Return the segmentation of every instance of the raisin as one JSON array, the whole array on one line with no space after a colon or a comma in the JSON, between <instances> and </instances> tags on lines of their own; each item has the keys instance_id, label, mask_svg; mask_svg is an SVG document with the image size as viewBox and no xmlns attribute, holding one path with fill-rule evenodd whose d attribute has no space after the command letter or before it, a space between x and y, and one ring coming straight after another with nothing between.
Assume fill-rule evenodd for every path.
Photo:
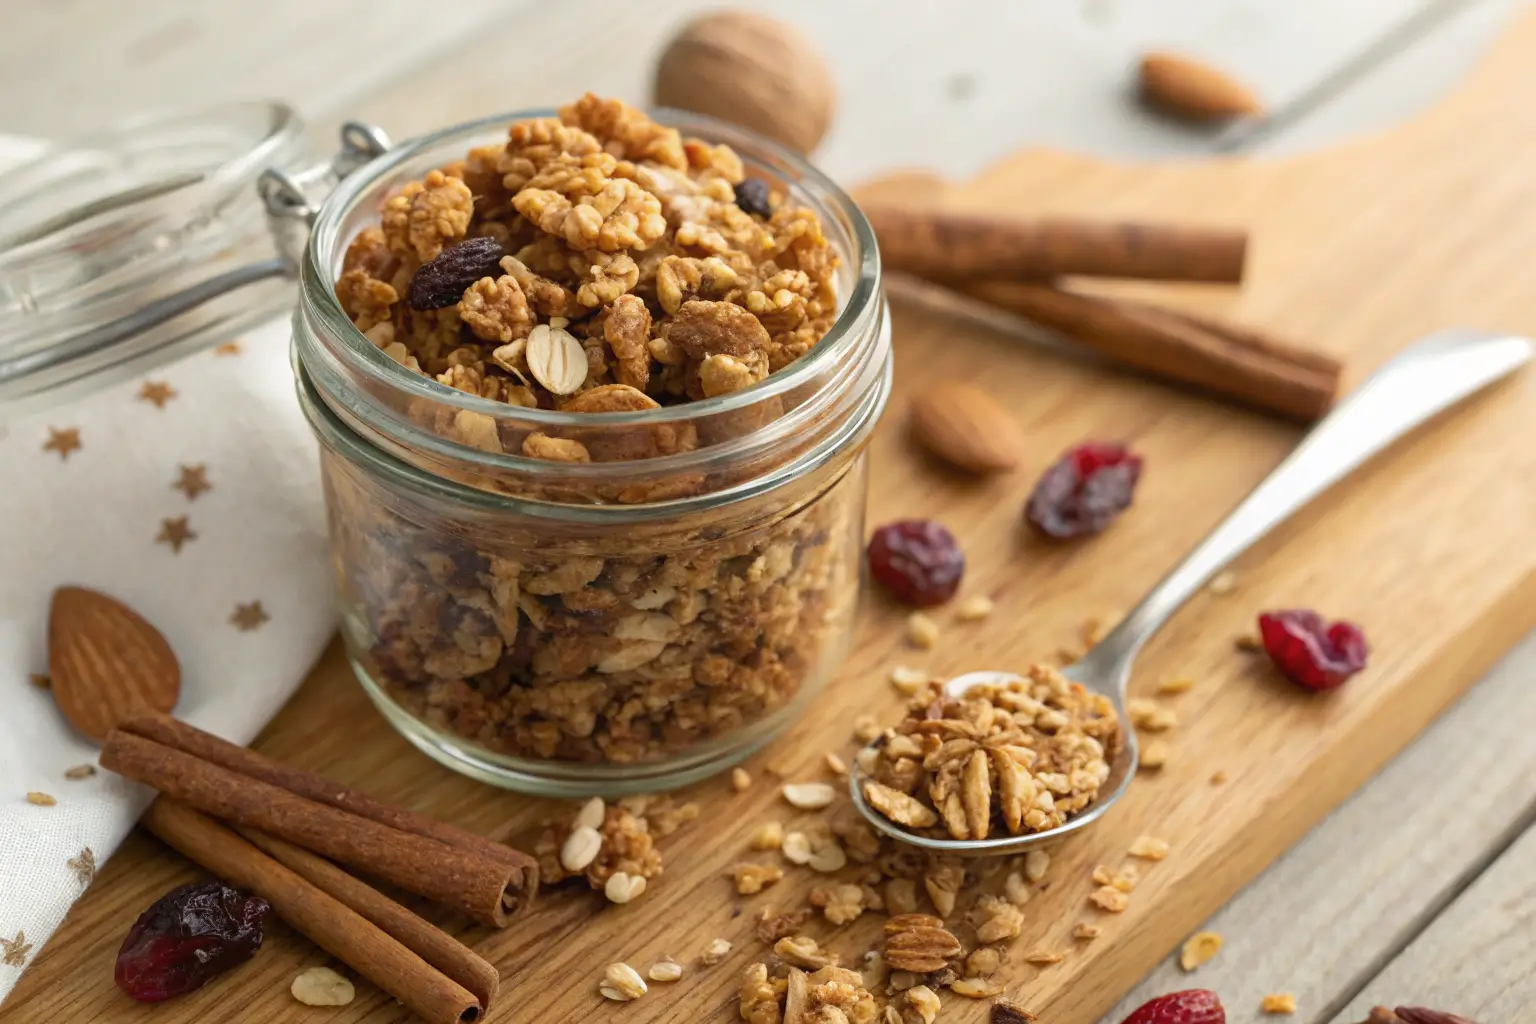
<instances>
[{"instance_id":1,"label":"raisin","mask_svg":"<svg viewBox=\"0 0 1536 1024\"><path fill-rule=\"evenodd\" d=\"M747 178L740 183L734 186L735 203L744 212L766 218L773 214L769 184L761 178Z\"/></svg>"},{"instance_id":2,"label":"raisin","mask_svg":"<svg viewBox=\"0 0 1536 1024\"><path fill-rule=\"evenodd\" d=\"M1054 539L1067 539L1103 531L1130 504L1142 467L1142 459L1119 444L1089 443L1071 449L1043 474L1029 497L1025 511L1026 520L1043 534Z\"/></svg>"},{"instance_id":3,"label":"raisin","mask_svg":"<svg viewBox=\"0 0 1536 1024\"><path fill-rule=\"evenodd\" d=\"M875 531L868 546L867 556L871 575L897 599L909 605L922 606L936 605L950 599L957 591L965 569L965 558L953 534L940 524L929 520L905 520L886 525Z\"/></svg>"},{"instance_id":4,"label":"raisin","mask_svg":"<svg viewBox=\"0 0 1536 1024\"><path fill-rule=\"evenodd\" d=\"M1357 625L1341 620L1330 624L1314 611L1304 609L1269 612L1260 615L1258 621L1265 650L1282 673L1294 683L1314 691L1334 689L1367 665L1368 649L1364 634Z\"/></svg>"},{"instance_id":5,"label":"raisin","mask_svg":"<svg viewBox=\"0 0 1536 1024\"><path fill-rule=\"evenodd\" d=\"M467 288L482 278L493 275L499 270L499 262L507 254L500 242L491 237L476 237L448 246L440 254L417 269L408 286L407 297L411 308L419 310L441 309L457 303Z\"/></svg>"},{"instance_id":6,"label":"raisin","mask_svg":"<svg viewBox=\"0 0 1536 1024\"><path fill-rule=\"evenodd\" d=\"M243 894L218 880L187 885L167 893L146 910L133 925L119 950L114 973L116 985L132 999L142 1002L160 1002L200 988L219 973L231 969L253 956L261 946L264 919L270 908L263 898Z\"/></svg>"}]
</instances>

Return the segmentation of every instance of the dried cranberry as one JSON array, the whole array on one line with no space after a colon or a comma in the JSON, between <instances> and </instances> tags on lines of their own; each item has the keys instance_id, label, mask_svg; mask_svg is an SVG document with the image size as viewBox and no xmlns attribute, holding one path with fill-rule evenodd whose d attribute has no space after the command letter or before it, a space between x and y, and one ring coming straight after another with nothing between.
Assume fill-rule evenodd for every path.
<instances>
[{"instance_id":1,"label":"dried cranberry","mask_svg":"<svg viewBox=\"0 0 1536 1024\"><path fill-rule=\"evenodd\" d=\"M943 603L956 593L965 569L965 558L954 536L944 526L929 520L906 520L889 524L876 530L870 541L867 554L871 575L899 600L910 605L925 606Z\"/></svg>"},{"instance_id":2,"label":"dried cranberry","mask_svg":"<svg viewBox=\"0 0 1536 1024\"><path fill-rule=\"evenodd\" d=\"M167 893L146 910L133 925L118 952L115 969L115 983L126 995L140 1002L161 1002L200 988L215 975L236 966L253 956L262 944L263 921L270 908L265 899L245 895L217 880L187 885Z\"/></svg>"},{"instance_id":3,"label":"dried cranberry","mask_svg":"<svg viewBox=\"0 0 1536 1024\"><path fill-rule=\"evenodd\" d=\"M1216 993L1209 990L1186 990L1160 996L1144 1004L1132 1013L1122 1024L1225 1024L1226 1019L1224 1010Z\"/></svg>"},{"instance_id":4,"label":"dried cranberry","mask_svg":"<svg viewBox=\"0 0 1536 1024\"><path fill-rule=\"evenodd\" d=\"M1453 1014L1421 1007L1414 1007L1398 1006L1395 1011L1396 1016L1405 1024L1476 1024L1469 1019Z\"/></svg>"},{"instance_id":5,"label":"dried cranberry","mask_svg":"<svg viewBox=\"0 0 1536 1024\"><path fill-rule=\"evenodd\" d=\"M744 212L766 218L772 215L770 187L765 180L758 178L748 178L734 186L735 203Z\"/></svg>"},{"instance_id":6,"label":"dried cranberry","mask_svg":"<svg viewBox=\"0 0 1536 1024\"><path fill-rule=\"evenodd\" d=\"M1328 690L1337 687L1367 665L1368 649L1363 632L1355 624L1341 620L1330 624L1314 611L1301 609L1262 613L1258 620L1265 650L1283 674L1297 684L1311 690Z\"/></svg>"},{"instance_id":7,"label":"dried cranberry","mask_svg":"<svg viewBox=\"0 0 1536 1024\"><path fill-rule=\"evenodd\" d=\"M1102 531L1130 504L1143 464L1141 458L1118 444L1088 443L1071 449L1040 478L1028 500L1025 511L1027 521L1043 534L1054 539L1067 539Z\"/></svg>"},{"instance_id":8,"label":"dried cranberry","mask_svg":"<svg viewBox=\"0 0 1536 1024\"><path fill-rule=\"evenodd\" d=\"M481 278L492 275L499 270L499 262L507 254L500 242L491 237L476 237L445 247L440 254L417 269L407 286L407 299L412 309L423 310L445 308L460 301L465 290Z\"/></svg>"}]
</instances>

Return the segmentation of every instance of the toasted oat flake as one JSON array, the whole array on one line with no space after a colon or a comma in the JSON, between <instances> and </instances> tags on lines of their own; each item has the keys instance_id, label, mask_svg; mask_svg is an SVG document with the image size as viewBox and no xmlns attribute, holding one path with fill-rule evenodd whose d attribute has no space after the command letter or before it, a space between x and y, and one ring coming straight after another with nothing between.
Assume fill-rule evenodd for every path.
<instances>
[{"instance_id":1,"label":"toasted oat flake","mask_svg":"<svg viewBox=\"0 0 1536 1024\"><path fill-rule=\"evenodd\" d=\"M1186 972L1191 972L1213 959L1222 947L1223 943L1222 935L1209 931L1202 931L1194 934L1182 945L1178 965Z\"/></svg>"},{"instance_id":2,"label":"toasted oat flake","mask_svg":"<svg viewBox=\"0 0 1536 1024\"><path fill-rule=\"evenodd\" d=\"M752 784L752 776L743 768L737 767L732 770L731 779L732 788L737 792L742 792L749 788Z\"/></svg>"},{"instance_id":3,"label":"toasted oat flake","mask_svg":"<svg viewBox=\"0 0 1536 1024\"><path fill-rule=\"evenodd\" d=\"M973 595L963 600L957 607L955 613L957 621L966 622L978 621L988 617L994 610L995 606L993 600L985 595Z\"/></svg>"},{"instance_id":4,"label":"toasted oat flake","mask_svg":"<svg viewBox=\"0 0 1536 1024\"><path fill-rule=\"evenodd\" d=\"M907 639L917 649L928 650L934 647L939 637L939 628L936 622L929 616L922 612L913 612L907 618Z\"/></svg>"},{"instance_id":5,"label":"toasted oat flake","mask_svg":"<svg viewBox=\"0 0 1536 1024\"><path fill-rule=\"evenodd\" d=\"M600 993L606 998L616 1001L631 1001L645 994L647 990L645 982L634 968L625 963L611 963L605 970L602 982L599 987Z\"/></svg>"},{"instance_id":6,"label":"toasted oat flake","mask_svg":"<svg viewBox=\"0 0 1536 1024\"><path fill-rule=\"evenodd\" d=\"M1294 1014L1297 1009L1297 1003L1294 995L1288 993L1266 994L1261 1001L1261 1011L1266 1014L1281 1015L1287 1015Z\"/></svg>"},{"instance_id":7,"label":"toasted oat flake","mask_svg":"<svg viewBox=\"0 0 1536 1024\"><path fill-rule=\"evenodd\" d=\"M783 870L775 865L744 862L732 866L729 871L733 878L737 893L741 895L754 895L783 878Z\"/></svg>"},{"instance_id":8,"label":"toasted oat flake","mask_svg":"<svg viewBox=\"0 0 1536 1024\"><path fill-rule=\"evenodd\" d=\"M796 934L779 939L773 946L775 954L786 963L808 970L817 970L833 963L834 959L821 949L815 940L806 936Z\"/></svg>"},{"instance_id":9,"label":"toasted oat flake","mask_svg":"<svg viewBox=\"0 0 1536 1024\"><path fill-rule=\"evenodd\" d=\"M701 963L707 966L711 966L720 963L732 950L732 944L723 938L715 938L706 948L700 957Z\"/></svg>"},{"instance_id":10,"label":"toasted oat flake","mask_svg":"<svg viewBox=\"0 0 1536 1024\"><path fill-rule=\"evenodd\" d=\"M1173 695L1185 693L1194 688L1196 681L1193 677L1185 676L1178 676L1161 681L1155 691L1160 695Z\"/></svg>"},{"instance_id":11,"label":"toasted oat flake","mask_svg":"<svg viewBox=\"0 0 1536 1024\"><path fill-rule=\"evenodd\" d=\"M890 676L892 684L903 694L907 696L913 696L931 681L932 675L927 670L902 665L898 665L892 669Z\"/></svg>"},{"instance_id":12,"label":"toasted oat flake","mask_svg":"<svg viewBox=\"0 0 1536 1024\"><path fill-rule=\"evenodd\" d=\"M1095 890L1088 898L1091 903L1107 912L1116 913L1122 912L1129 906L1129 900L1125 893L1111 886L1105 885Z\"/></svg>"},{"instance_id":13,"label":"toasted oat flake","mask_svg":"<svg viewBox=\"0 0 1536 1024\"><path fill-rule=\"evenodd\" d=\"M350 980L329 967L315 966L306 969L295 976L290 985L290 992L297 1001L308 1006L336 1007L350 1004L355 996L355 988Z\"/></svg>"},{"instance_id":14,"label":"toasted oat flake","mask_svg":"<svg viewBox=\"0 0 1536 1024\"><path fill-rule=\"evenodd\" d=\"M756 827L749 841L749 848L757 850L779 849L784 840L784 834L782 824L777 821L768 821Z\"/></svg>"},{"instance_id":15,"label":"toasted oat flake","mask_svg":"<svg viewBox=\"0 0 1536 1024\"><path fill-rule=\"evenodd\" d=\"M1235 573L1230 571L1224 571L1214 576L1206 587L1211 593L1219 596L1231 593L1237 586L1237 577Z\"/></svg>"},{"instance_id":16,"label":"toasted oat flake","mask_svg":"<svg viewBox=\"0 0 1536 1024\"><path fill-rule=\"evenodd\" d=\"M647 975L650 980L660 982L673 982L679 980L684 972L681 964L669 959L653 964L648 970Z\"/></svg>"},{"instance_id":17,"label":"toasted oat flake","mask_svg":"<svg viewBox=\"0 0 1536 1024\"><path fill-rule=\"evenodd\" d=\"M848 772L848 767L843 758L834 752L825 753L824 762L829 771L838 776L846 776Z\"/></svg>"},{"instance_id":18,"label":"toasted oat flake","mask_svg":"<svg viewBox=\"0 0 1536 1024\"><path fill-rule=\"evenodd\" d=\"M82 764L71 767L64 772L64 778L71 780L79 780L91 777L96 774L96 766L89 764Z\"/></svg>"},{"instance_id":19,"label":"toasted oat flake","mask_svg":"<svg viewBox=\"0 0 1536 1024\"><path fill-rule=\"evenodd\" d=\"M1171 756L1171 746L1164 740L1153 740L1140 747L1140 751L1138 759L1138 767L1149 770L1160 769L1166 765Z\"/></svg>"},{"instance_id":20,"label":"toasted oat flake","mask_svg":"<svg viewBox=\"0 0 1536 1024\"><path fill-rule=\"evenodd\" d=\"M1096 938L1103 932L1099 926L1090 924L1085 922L1081 922L1074 926L1072 934L1074 938L1079 940L1090 941Z\"/></svg>"},{"instance_id":21,"label":"toasted oat flake","mask_svg":"<svg viewBox=\"0 0 1536 1024\"><path fill-rule=\"evenodd\" d=\"M829 806L835 798L835 790L830 784L819 782L785 784L782 789L783 798L793 806L802 810L818 810Z\"/></svg>"},{"instance_id":22,"label":"toasted oat flake","mask_svg":"<svg viewBox=\"0 0 1536 1024\"><path fill-rule=\"evenodd\" d=\"M1128 852L1131 856L1148 860L1159 861L1165 858L1170 851L1170 844L1166 840L1148 835L1142 835L1133 840L1129 847Z\"/></svg>"},{"instance_id":23,"label":"toasted oat flake","mask_svg":"<svg viewBox=\"0 0 1536 1024\"><path fill-rule=\"evenodd\" d=\"M1016 906L1022 906L1031 898L1031 891L1024 876L1018 872L1012 872L1005 878L1004 892L1008 900Z\"/></svg>"},{"instance_id":24,"label":"toasted oat flake","mask_svg":"<svg viewBox=\"0 0 1536 1024\"><path fill-rule=\"evenodd\" d=\"M1107 867L1103 865L1096 865L1091 874L1091 880L1098 885L1106 885L1110 884L1112 876Z\"/></svg>"},{"instance_id":25,"label":"toasted oat flake","mask_svg":"<svg viewBox=\"0 0 1536 1024\"><path fill-rule=\"evenodd\" d=\"M643 894L647 885L646 877L638 874L634 875L621 871L616 871L608 878L604 886L605 897L611 902L617 904L626 904Z\"/></svg>"},{"instance_id":26,"label":"toasted oat flake","mask_svg":"<svg viewBox=\"0 0 1536 1024\"><path fill-rule=\"evenodd\" d=\"M1058 963L1065 959L1065 955L1055 952L1042 950L1029 953L1023 958L1026 963L1038 966L1046 966Z\"/></svg>"},{"instance_id":27,"label":"toasted oat flake","mask_svg":"<svg viewBox=\"0 0 1536 1024\"><path fill-rule=\"evenodd\" d=\"M1155 701L1144 698L1130 700L1127 704L1127 716L1134 725L1151 732L1165 731L1177 725L1177 716L1172 710L1161 706Z\"/></svg>"},{"instance_id":28,"label":"toasted oat flake","mask_svg":"<svg viewBox=\"0 0 1536 1024\"><path fill-rule=\"evenodd\" d=\"M1027 880L1031 882L1038 882L1043 879L1049 867L1050 861L1050 855L1044 851L1035 850L1027 852L1024 859L1024 873Z\"/></svg>"},{"instance_id":29,"label":"toasted oat flake","mask_svg":"<svg viewBox=\"0 0 1536 1024\"><path fill-rule=\"evenodd\" d=\"M26 794L26 799L28 803L38 806L55 806L57 802L56 798L48 794L41 792L33 791Z\"/></svg>"},{"instance_id":30,"label":"toasted oat flake","mask_svg":"<svg viewBox=\"0 0 1536 1024\"><path fill-rule=\"evenodd\" d=\"M977 999L988 998L1001 994L1004 990L1003 986L980 978L962 978L951 983L949 989L952 993L966 998Z\"/></svg>"}]
</instances>

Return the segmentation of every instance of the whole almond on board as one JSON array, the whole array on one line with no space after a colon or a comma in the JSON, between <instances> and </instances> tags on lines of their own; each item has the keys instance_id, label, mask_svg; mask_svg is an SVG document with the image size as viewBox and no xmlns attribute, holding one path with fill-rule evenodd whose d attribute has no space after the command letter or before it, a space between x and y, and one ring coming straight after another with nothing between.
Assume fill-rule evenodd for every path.
<instances>
[{"instance_id":1,"label":"whole almond on board","mask_svg":"<svg viewBox=\"0 0 1536 1024\"><path fill-rule=\"evenodd\" d=\"M831 75L818 49L796 28L761 14L738 11L717 11L694 19L669 43L658 61L654 84L655 104L705 114L752 129L803 154L815 148L831 121L836 98Z\"/></svg>"},{"instance_id":2,"label":"whole almond on board","mask_svg":"<svg viewBox=\"0 0 1536 1024\"><path fill-rule=\"evenodd\" d=\"M58 589L53 596L49 621L49 666L54 697L67 719L82 732L99 741L121 720L146 708L169 714L177 702L181 678L179 664L166 639L155 627L119 601L91 589L69 586Z\"/></svg>"},{"instance_id":3,"label":"whole almond on board","mask_svg":"<svg viewBox=\"0 0 1536 1024\"><path fill-rule=\"evenodd\" d=\"M1141 59L1139 78L1141 95L1144 101L1166 112L1190 121L1209 122L1263 114L1263 104L1251 90L1222 71L1183 55L1168 53L1149 53Z\"/></svg>"},{"instance_id":4,"label":"whole almond on board","mask_svg":"<svg viewBox=\"0 0 1536 1024\"><path fill-rule=\"evenodd\" d=\"M980 388L958 382L942 382L916 394L910 403L910 428L915 439L932 454L969 473L986 474L1007 471L1017 467L1024 444L1022 432L1006 408Z\"/></svg>"}]
</instances>

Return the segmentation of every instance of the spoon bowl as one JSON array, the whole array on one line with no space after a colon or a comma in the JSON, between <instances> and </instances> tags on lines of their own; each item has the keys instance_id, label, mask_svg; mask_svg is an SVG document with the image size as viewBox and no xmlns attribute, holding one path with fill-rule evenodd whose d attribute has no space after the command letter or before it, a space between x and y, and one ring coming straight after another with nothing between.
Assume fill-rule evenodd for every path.
<instances>
[{"instance_id":1,"label":"spoon bowl","mask_svg":"<svg viewBox=\"0 0 1536 1024\"><path fill-rule=\"evenodd\" d=\"M1094 802L1061 825L1047 830L975 840L945 839L916 834L879 813L866 800L862 785L867 777L857 766L848 774L851 797L860 814L880 833L935 853L966 856L1003 856L1056 839L1096 822L1123 795L1135 773L1139 754L1136 735L1126 715L1127 690L1134 658L1150 638L1208 580L1284 520L1378 452L1445 409L1527 364L1536 349L1528 338L1462 329L1442 332L1419 341L1377 370L1306 435L1298 446L1257 487L1092 650L1061 672L1070 680L1108 698L1116 713L1122 738ZM981 683L1001 683L1022 678L1007 671L981 670L955 677L944 684L946 695L957 698Z\"/></svg>"}]
</instances>

